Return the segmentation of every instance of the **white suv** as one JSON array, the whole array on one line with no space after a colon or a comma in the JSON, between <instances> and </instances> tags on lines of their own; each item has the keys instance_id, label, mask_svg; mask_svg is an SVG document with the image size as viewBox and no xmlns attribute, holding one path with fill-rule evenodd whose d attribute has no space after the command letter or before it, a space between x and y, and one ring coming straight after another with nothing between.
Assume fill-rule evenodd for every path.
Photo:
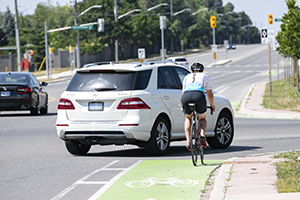
<instances>
[{"instance_id":1,"label":"white suv","mask_svg":"<svg viewBox=\"0 0 300 200\"><path fill-rule=\"evenodd\" d=\"M184 115L181 110L180 98L182 91L182 82L184 78L189 72L185 67L169 62L149 62L141 64L114 64L100 65L79 69L70 82L66 90L62 94L58 106L56 126L58 136L65 141L67 150L72 154L85 154L89 151L91 146L96 144L105 145L113 144L117 145L132 144L145 148L148 154L163 154L167 152L171 141L185 140L184 127ZM233 116L233 112L230 101L214 91L216 111L212 116L209 111L206 118L208 122L206 136L210 147L215 148L227 148L232 142L234 133Z\"/></svg>"}]
</instances>

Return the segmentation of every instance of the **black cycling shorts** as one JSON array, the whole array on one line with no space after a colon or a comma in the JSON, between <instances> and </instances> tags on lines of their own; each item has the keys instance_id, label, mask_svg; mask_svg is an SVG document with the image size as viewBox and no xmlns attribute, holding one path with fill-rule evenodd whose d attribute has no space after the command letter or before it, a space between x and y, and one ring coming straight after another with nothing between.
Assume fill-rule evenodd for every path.
<instances>
[{"instance_id":1,"label":"black cycling shorts","mask_svg":"<svg viewBox=\"0 0 300 200\"><path fill-rule=\"evenodd\" d=\"M184 92L181 98L181 102L184 113L187 115L191 114L192 111L191 110L188 104L191 103L196 103L197 109L196 107L196 111L200 114L202 114L206 113L207 109L206 98L203 92L199 91L188 91Z\"/></svg>"}]
</instances>

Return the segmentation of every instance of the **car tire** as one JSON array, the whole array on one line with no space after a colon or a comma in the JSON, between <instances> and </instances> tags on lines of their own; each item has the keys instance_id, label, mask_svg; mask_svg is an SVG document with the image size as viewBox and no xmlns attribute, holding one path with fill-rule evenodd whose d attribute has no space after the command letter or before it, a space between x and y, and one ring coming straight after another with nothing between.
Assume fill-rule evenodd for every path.
<instances>
[{"instance_id":1,"label":"car tire","mask_svg":"<svg viewBox=\"0 0 300 200\"><path fill-rule=\"evenodd\" d=\"M47 96L46 101L44 107L41 108L40 111L41 114L47 114L48 112L48 98Z\"/></svg>"},{"instance_id":2,"label":"car tire","mask_svg":"<svg viewBox=\"0 0 300 200\"><path fill-rule=\"evenodd\" d=\"M91 147L91 145L85 145L78 142L74 140L67 140L66 142L65 140L66 149L67 147L68 152L74 155L83 155L87 154Z\"/></svg>"},{"instance_id":3,"label":"car tire","mask_svg":"<svg viewBox=\"0 0 300 200\"><path fill-rule=\"evenodd\" d=\"M224 149L228 147L229 147L232 142L234 134L234 130L232 117L227 113L225 112L221 112L218 118L214 132L216 132L215 133L214 137L207 137L207 141L210 147L214 148L215 149Z\"/></svg>"},{"instance_id":4,"label":"car tire","mask_svg":"<svg viewBox=\"0 0 300 200\"><path fill-rule=\"evenodd\" d=\"M39 111L38 107L31 107L30 110L30 114L33 115L38 115Z\"/></svg>"},{"instance_id":5,"label":"car tire","mask_svg":"<svg viewBox=\"0 0 300 200\"><path fill-rule=\"evenodd\" d=\"M161 155L165 154L168 150L170 145L170 126L165 118L161 117L158 117L158 118L154 124L154 125L151 131L151 136L148 142L146 142L145 147L147 153L153 155Z\"/></svg>"}]
</instances>

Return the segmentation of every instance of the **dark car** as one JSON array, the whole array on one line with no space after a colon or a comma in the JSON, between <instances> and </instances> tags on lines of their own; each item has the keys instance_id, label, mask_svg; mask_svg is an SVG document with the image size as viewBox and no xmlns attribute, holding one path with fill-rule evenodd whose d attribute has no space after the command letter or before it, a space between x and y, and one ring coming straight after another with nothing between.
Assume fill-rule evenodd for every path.
<instances>
[{"instance_id":1,"label":"dark car","mask_svg":"<svg viewBox=\"0 0 300 200\"><path fill-rule=\"evenodd\" d=\"M230 43L227 47L227 49L236 49L236 45L234 43Z\"/></svg>"},{"instance_id":2,"label":"dark car","mask_svg":"<svg viewBox=\"0 0 300 200\"><path fill-rule=\"evenodd\" d=\"M46 114L48 111L48 93L44 90L43 86L49 85L45 82L39 83L36 77L32 73L28 72L0 72L0 111L11 111L26 110L30 110L31 115L36 115L40 112L42 114Z\"/></svg>"}]
</instances>

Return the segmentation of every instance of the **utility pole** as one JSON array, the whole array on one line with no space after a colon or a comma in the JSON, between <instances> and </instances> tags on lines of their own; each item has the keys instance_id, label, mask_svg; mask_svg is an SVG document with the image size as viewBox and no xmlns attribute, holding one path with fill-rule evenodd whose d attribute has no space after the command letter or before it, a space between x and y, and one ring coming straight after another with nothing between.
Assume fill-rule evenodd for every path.
<instances>
[{"instance_id":1,"label":"utility pole","mask_svg":"<svg viewBox=\"0 0 300 200\"><path fill-rule=\"evenodd\" d=\"M80 60L80 50L79 35L79 30L77 30L77 34L76 45L76 50L77 64L77 68L79 69L81 65ZM78 22L78 18L77 5L77 0L75 0L75 26L76 26Z\"/></svg>"},{"instance_id":2,"label":"utility pole","mask_svg":"<svg viewBox=\"0 0 300 200\"><path fill-rule=\"evenodd\" d=\"M48 44L47 33L48 35L47 30L47 22L45 22L45 51L46 57L45 55L46 59L45 61L46 67L46 71L47 79L49 79L49 54L48 49L49 51L48 46Z\"/></svg>"},{"instance_id":3,"label":"utility pole","mask_svg":"<svg viewBox=\"0 0 300 200\"><path fill-rule=\"evenodd\" d=\"M170 0L170 18L172 24L173 22L173 0ZM174 45L173 47L174 40L173 42L173 37L171 37L171 53L173 53Z\"/></svg>"},{"instance_id":4,"label":"utility pole","mask_svg":"<svg viewBox=\"0 0 300 200\"><path fill-rule=\"evenodd\" d=\"M21 62L21 53L20 44L19 29L18 15L17 0L15 0L15 28L16 40L17 52L18 68L19 73L21 70L19 63Z\"/></svg>"},{"instance_id":5,"label":"utility pole","mask_svg":"<svg viewBox=\"0 0 300 200\"><path fill-rule=\"evenodd\" d=\"M147 0L144 0L144 5L145 13L147 13Z\"/></svg>"},{"instance_id":6,"label":"utility pole","mask_svg":"<svg viewBox=\"0 0 300 200\"><path fill-rule=\"evenodd\" d=\"M119 61L118 52L118 39L116 39L115 42L115 61L118 62ZM117 23L118 17L118 13L117 0L114 0L115 7L114 10L115 20Z\"/></svg>"}]
</instances>

